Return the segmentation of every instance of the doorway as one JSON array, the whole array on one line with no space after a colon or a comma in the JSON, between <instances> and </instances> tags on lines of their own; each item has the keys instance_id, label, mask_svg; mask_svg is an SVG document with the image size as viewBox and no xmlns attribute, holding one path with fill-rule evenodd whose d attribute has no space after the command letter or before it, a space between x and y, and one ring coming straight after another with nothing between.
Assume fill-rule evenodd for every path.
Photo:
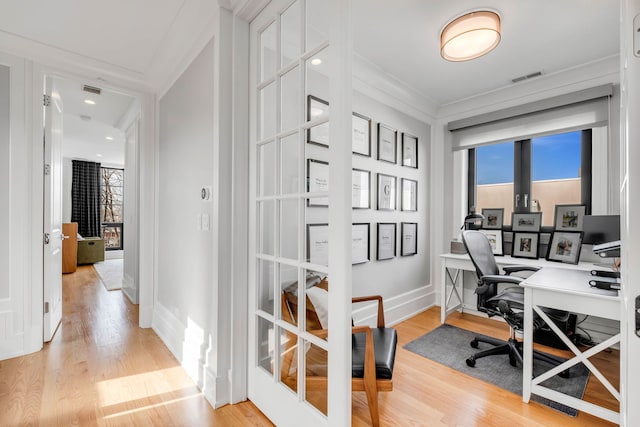
<instances>
[{"instance_id":1,"label":"doorway","mask_svg":"<svg viewBox=\"0 0 640 427\"><path fill-rule=\"evenodd\" d=\"M46 95L53 90L55 105L48 105L45 96L45 141L44 145L45 181L44 189L45 235L54 229L64 229L63 225L77 224L78 228L65 228L74 232L60 233L59 238L66 243L73 241L73 245L66 245L68 255L72 254L74 263L65 258L65 274L74 274L78 265L92 265L108 291L122 291L132 303L137 304L139 299L138 280L138 149L138 134L141 104L138 97L108 88L104 88L75 79L56 76L45 76ZM62 294L60 268L46 268L47 265L59 265L65 255L64 244L62 254L53 256L57 251L45 251L44 286L45 318L44 342L51 339L60 319L47 313L47 306L57 307L56 301ZM60 147L58 151L49 149L58 138ZM47 118L51 116L60 118L53 125ZM58 224L52 224L51 218L59 218Z\"/></svg>"}]
</instances>

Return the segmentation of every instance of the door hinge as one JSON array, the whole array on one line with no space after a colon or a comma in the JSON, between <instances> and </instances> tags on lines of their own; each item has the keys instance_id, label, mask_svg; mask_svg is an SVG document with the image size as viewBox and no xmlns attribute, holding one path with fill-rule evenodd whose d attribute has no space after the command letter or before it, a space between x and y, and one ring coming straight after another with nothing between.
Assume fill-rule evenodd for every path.
<instances>
[{"instance_id":1,"label":"door hinge","mask_svg":"<svg viewBox=\"0 0 640 427\"><path fill-rule=\"evenodd\" d=\"M44 175L46 176L50 175L51 169L51 165L49 164L44 164Z\"/></svg>"},{"instance_id":2,"label":"door hinge","mask_svg":"<svg viewBox=\"0 0 640 427\"><path fill-rule=\"evenodd\" d=\"M50 106L51 103L51 99L50 95L45 95L47 94L43 95L43 105L46 107Z\"/></svg>"},{"instance_id":3,"label":"door hinge","mask_svg":"<svg viewBox=\"0 0 640 427\"><path fill-rule=\"evenodd\" d=\"M44 314L50 313L49 312L49 302L45 302L44 305Z\"/></svg>"}]
</instances>

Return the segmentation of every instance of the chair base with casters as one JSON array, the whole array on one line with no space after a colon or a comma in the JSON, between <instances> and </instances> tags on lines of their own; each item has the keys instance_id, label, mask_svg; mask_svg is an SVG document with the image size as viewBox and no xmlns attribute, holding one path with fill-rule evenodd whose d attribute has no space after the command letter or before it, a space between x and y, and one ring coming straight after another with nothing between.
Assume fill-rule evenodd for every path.
<instances>
[{"instance_id":1,"label":"chair base with casters","mask_svg":"<svg viewBox=\"0 0 640 427\"><path fill-rule=\"evenodd\" d=\"M475 367L477 359L494 355L509 355L509 362L512 367L523 366L523 342L516 340L515 332L512 328L511 337L506 341L484 336L477 336L470 342L470 346L474 348L479 348L479 342L487 343L495 347L478 352L466 359L466 364L470 367ZM535 350L534 350L533 355L534 359L540 360L555 366L560 364L564 361ZM571 370L567 369L558 375L563 378L569 378Z\"/></svg>"},{"instance_id":2,"label":"chair base with casters","mask_svg":"<svg viewBox=\"0 0 640 427\"><path fill-rule=\"evenodd\" d=\"M510 274L525 271L534 272L539 268L528 266L510 266L504 267L505 274L501 274L494 257L487 237L481 232L466 230L463 234L463 242L475 267L478 280L478 285L475 291L477 295L477 309L490 317L501 316L509 326L511 337L506 341L477 335L470 343L471 347L478 348L479 341L495 346L477 353L466 359L466 364L470 367L474 367L477 359L493 355L505 354L509 356L510 365L516 367L523 364L523 343L516 339L516 332L524 330L524 290L518 286L524 279ZM542 308L552 320L559 322L568 321L569 312L546 308ZM534 358L557 366L565 361L534 350ZM534 313L533 330L538 330L546 325L541 318ZM568 368L559 375L564 378L570 377ZM498 284L511 285L498 293Z\"/></svg>"}]
</instances>

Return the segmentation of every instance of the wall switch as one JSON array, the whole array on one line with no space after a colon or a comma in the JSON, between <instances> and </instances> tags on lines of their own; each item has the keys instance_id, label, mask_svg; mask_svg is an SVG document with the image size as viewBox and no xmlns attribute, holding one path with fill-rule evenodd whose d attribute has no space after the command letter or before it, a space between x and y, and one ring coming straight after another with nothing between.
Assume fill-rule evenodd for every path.
<instances>
[{"instance_id":1,"label":"wall switch","mask_svg":"<svg viewBox=\"0 0 640 427\"><path fill-rule=\"evenodd\" d=\"M207 231L211 230L210 229L210 225L209 216L207 213L203 213L202 216L202 230Z\"/></svg>"}]
</instances>

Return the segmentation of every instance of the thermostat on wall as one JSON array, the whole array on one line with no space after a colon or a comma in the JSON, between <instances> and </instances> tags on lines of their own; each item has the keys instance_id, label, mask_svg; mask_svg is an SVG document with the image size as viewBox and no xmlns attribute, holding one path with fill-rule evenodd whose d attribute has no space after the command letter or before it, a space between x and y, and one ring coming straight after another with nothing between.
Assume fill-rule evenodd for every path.
<instances>
[{"instance_id":1,"label":"thermostat on wall","mask_svg":"<svg viewBox=\"0 0 640 427\"><path fill-rule=\"evenodd\" d=\"M211 187L207 187L209 186L205 187L202 187L201 192L201 199L204 200L209 200L211 196Z\"/></svg>"}]
</instances>

